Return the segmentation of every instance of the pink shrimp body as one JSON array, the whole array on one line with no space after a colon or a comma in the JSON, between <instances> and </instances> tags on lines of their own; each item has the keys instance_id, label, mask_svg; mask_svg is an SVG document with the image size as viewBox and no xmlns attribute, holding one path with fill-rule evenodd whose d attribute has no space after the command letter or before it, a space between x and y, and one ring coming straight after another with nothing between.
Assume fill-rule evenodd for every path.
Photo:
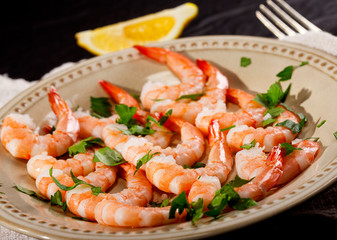
<instances>
[{"instance_id":1,"label":"pink shrimp body","mask_svg":"<svg viewBox=\"0 0 337 240\"><path fill-rule=\"evenodd\" d=\"M283 184L288 182L298 175L311 165L315 159L320 148L320 145L316 142L315 142L308 140L304 140L302 141L297 143L293 145L293 146L297 148L301 148L303 150L296 150L285 157L283 165L283 174L280 179L279 178L278 184Z\"/></svg>"},{"instance_id":2,"label":"pink shrimp body","mask_svg":"<svg viewBox=\"0 0 337 240\"><path fill-rule=\"evenodd\" d=\"M277 120L272 127L262 128L261 127L257 128L250 127L243 125L230 129L227 136L227 141L230 146L232 150L236 152L240 150L242 145L251 143L254 139L258 143L259 143L261 147L264 146L267 153L275 146L281 143L286 142L291 142L297 135L297 133L294 134L290 129L282 126L274 126L278 123L286 120L290 120L296 123L299 123L299 118L293 113L289 111L285 110L285 111L281 113Z\"/></svg>"},{"instance_id":3,"label":"pink shrimp body","mask_svg":"<svg viewBox=\"0 0 337 240\"><path fill-rule=\"evenodd\" d=\"M86 175L95 170L95 163L93 163L93 151L89 151L86 153L82 153L76 154L73 158L69 158L66 160L58 160L52 156L48 156L46 152L42 153L43 154L36 155L30 159L27 163L27 170L30 176L36 179L39 174L45 169L49 170L50 168L62 170L65 173L70 176L70 171L72 170L75 176Z\"/></svg>"},{"instance_id":4,"label":"pink shrimp body","mask_svg":"<svg viewBox=\"0 0 337 240\"><path fill-rule=\"evenodd\" d=\"M183 95L202 93L205 82L205 77L202 71L189 59L180 53L172 52L168 50L160 48L152 47L138 46L134 46L139 52L148 57L156 61L167 64L167 65L177 76L181 80L182 84L171 86L159 86L148 81L143 87L141 94L141 101L145 109L151 109L151 107L154 103L153 99L169 99L174 100L178 98Z\"/></svg>"},{"instance_id":5,"label":"pink shrimp body","mask_svg":"<svg viewBox=\"0 0 337 240\"><path fill-rule=\"evenodd\" d=\"M172 156L159 155L155 156L147 163L145 168L147 177L151 183L161 190L170 193L180 194L183 191L189 192L193 184L199 176L214 176L218 178L220 182L224 182L227 178L232 166L232 161L233 161L230 149L226 145L224 134L219 131L219 125L218 121L213 121L210 127L210 135L211 149L206 167L194 169L184 169L182 166L178 165Z\"/></svg>"},{"instance_id":6,"label":"pink shrimp body","mask_svg":"<svg viewBox=\"0 0 337 240\"><path fill-rule=\"evenodd\" d=\"M29 159L33 156L40 153L45 152L54 157L62 155L66 152L68 147L72 145L76 140L79 130L79 124L76 118L74 117L72 112L57 92L55 88L51 87L48 93L48 96L51 107L58 119L58 123L53 134L49 134L41 136L33 132L35 126L31 118L26 114L22 115L13 113L8 115L4 120L1 131L1 140L5 148L15 157Z\"/></svg>"},{"instance_id":7,"label":"pink shrimp body","mask_svg":"<svg viewBox=\"0 0 337 240\"><path fill-rule=\"evenodd\" d=\"M263 197L269 192L271 188L275 186L283 173L282 168L284 156L284 149L279 147L273 147L272 151L269 154L267 158L263 167L263 170L258 173L253 180L242 186L234 189L237 191L241 198L251 198L254 200L259 200ZM254 162L254 157L253 160Z\"/></svg>"},{"instance_id":8,"label":"pink shrimp body","mask_svg":"<svg viewBox=\"0 0 337 240\"><path fill-rule=\"evenodd\" d=\"M185 165L193 165L202 155L204 151L204 140L203 136L197 128L190 124L181 120L170 117L165 124L170 129L181 134L182 143L177 145L176 147L169 147L164 149L159 146L155 146L145 138L137 137L130 135L126 135L121 132L121 130L126 130L126 126L121 124L114 124L106 127L103 133L103 139L106 145L112 148L116 148L121 153L125 160L137 166L137 161L151 150L151 153L160 152L168 155L172 155L176 160L178 164Z\"/></svg>"},{"instance_id":9,"label":"pink shrimp body","mask_svg":"<svg viewBox=\"0 0 337 240\"><path fill-rule=\"evenodd\" d=\"M84 177L79 175L78 178L84 181L97 187L101 187L102 191L106 190L115 182L117 174L117 167L109 167L99 162L95 164L95 170ZM49 168L44 168L39 174L36 179L36 184L37 188L42 195L50 199L52 195L54 195L59 189L60 191L64 200L65 198L65 191L58 188L49 174ZM69 187L75 185L71 177L63 171L59 169L53 169L53 176L62 184Z\"/></svg>"},{"instance_id":10,"label":"pink shrimp body","mask_svg":"<svg viewBox=\"0 0 337 240\"><path fill-rule=\"evenodd\" d=\"M90 220L95 221L103 225L129 227L140 227L161 225L174 222L180 221L184 219L184 214L180 215L177 214L175 219L169 219L168 216L170 207L158 208L144 207L151 198L152 196L152 185L147 180L142 170L138 170L134 176L135 167L129 164L124 164L120 166L124 169L123 177L127 180L128 188L119 193L111 194L100 194L97 196L92 195L91 190L86 185L82 185L66 193L66 199L68 207L75 215L87 218Z\"/></svg>"},{"instance_id":11,"label":"pink shrimp body","mask_svg":"<svg viewBox=\"0 0 337 240\"><path fill-rule=\"evenodd\" d=\"M188 200L190 203L194 201L194 202L198 201L199 198L203 199L204 209L205 210L206 210L208 205L210 204L214 197L215 193L215 191L219 190L221 188L221 184L218 178L213 176L201 176L198 180L194 182L192 186L188 195Z\"/></svg>"}]
</instances>

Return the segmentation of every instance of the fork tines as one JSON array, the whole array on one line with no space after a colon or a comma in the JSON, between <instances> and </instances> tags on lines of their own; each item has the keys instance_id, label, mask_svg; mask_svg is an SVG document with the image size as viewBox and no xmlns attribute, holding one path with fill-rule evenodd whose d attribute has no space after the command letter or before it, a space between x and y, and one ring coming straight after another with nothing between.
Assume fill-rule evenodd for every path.
<instances>
[{"instance_id":1,"label":"fork tines","mask_svg":"<svg viewBox=\"0 0 337 240\"><path fill-rule=\"evenodd\" d=\"M262 4L259 5L260 11L256 11L256 16L276 37L281 38L286 36L286 35L290 36L299 33L303 34L309 30L314 31L323 31L320 29L305 18L284 1L282 0L275 0L274 2L271 0L266 0L268 7Z\"/></svg>"}]
</instances>

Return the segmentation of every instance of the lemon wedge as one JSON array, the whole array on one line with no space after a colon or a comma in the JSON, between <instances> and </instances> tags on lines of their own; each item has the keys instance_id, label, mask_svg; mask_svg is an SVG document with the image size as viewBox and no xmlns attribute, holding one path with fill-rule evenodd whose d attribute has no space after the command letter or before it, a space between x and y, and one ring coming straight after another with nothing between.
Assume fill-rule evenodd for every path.
<instances>
[{"instance_id":1,"label":"lemon wedge","mask_svg":"<svg viewBox=\"0 0 337 240\"><path fill-rule=\"evenodd\" d=\"M97 55L105 54L105 53L130 47L134 45L141 45L153 42L160 41L171 40L177 38L181 33L184 27L194 18L195 18L198 12L198 7L192 3L186 3L174 8L165 10L130 20L90 30L80 32L75 35L78 45Z\"/></svg>"}]
</instances>

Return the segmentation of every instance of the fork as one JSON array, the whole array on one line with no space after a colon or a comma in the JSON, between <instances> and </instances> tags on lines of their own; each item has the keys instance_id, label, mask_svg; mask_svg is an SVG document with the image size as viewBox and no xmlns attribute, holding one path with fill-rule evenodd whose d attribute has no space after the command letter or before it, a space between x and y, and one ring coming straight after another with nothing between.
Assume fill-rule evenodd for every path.
<instances>
[{"instance_id":1,"label":"fork","mask_svg":"<svg viewBox=\"0 0 337 240\"><path fill-rule=\"evenodd\" d=\"M256 16L276 37L280 39L286 36L292 36L298 33L303 34L309 31L322 32L322 30L313 24L305 18L284 1L282 0L275 0L275 3L271 0L266 1L268 7L262 4L259 5L260 11L256 11Z\"/></svg>"}]
</instances>

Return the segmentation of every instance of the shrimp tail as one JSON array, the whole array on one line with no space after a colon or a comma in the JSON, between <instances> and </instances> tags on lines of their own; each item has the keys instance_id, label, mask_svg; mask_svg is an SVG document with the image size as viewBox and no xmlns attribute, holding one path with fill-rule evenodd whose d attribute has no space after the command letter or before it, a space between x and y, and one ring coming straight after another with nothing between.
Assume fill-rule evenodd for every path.
<instances>
[{"instance_id":1,"label":"shrimp tail","mask_svg":"<svg viewBox=\"0 0 337 240\"><path fill-rule=\"evenodd\" d=\"M74 142L77 138L79 133L80 128L78 120L76 119L71 110L67 105L66 103L61 97L57 91L55 87L51 87L48 92L48 98L52 109L61 123L60 124L63 128L63 132L67 134ZM58 130L58 126L57 129L55 130Z\"/></svg>"},{"instance_id":2,"label":"shrimp tail","mask_svg":"<svg viewBox=\"0 0 337 240\"><path fill-rule=\"evenodd\" d=\"M135 107L140 108L140 106L137 100L124 90L118 87L107 81L103 80L99 80L98 82L103 88L108 95L116 102L120 104L125 104L131 107Z\"/></svg>"},{"instance_id":3,"label":"shrimp tail","mask_svg":"<svg viewBox=\"0 0 337 240\"><path fill-rule=\"evenodd\" d=\"M166 54L170 51L162 48L152 47L147 47L138 45L134 45L136 46L132 46L136 49L142 54L158 62L162 63L166 63Z\"/></svg>"},{"instance_id":4,"label":"shrimp tail","mask_svg":"<svg viewBox=\"0 0 337 240\"><path fill-rule=\"evenodd\" d=\"M206 76L208 76L208 83L209 87L213 88L220 89L224 90L226 92L229 87L229 85L228 78L222 74L219 70L207 61L206 60L198 59L196 61L197 66L201 69Z\"/></svg>"}]
</instances>

